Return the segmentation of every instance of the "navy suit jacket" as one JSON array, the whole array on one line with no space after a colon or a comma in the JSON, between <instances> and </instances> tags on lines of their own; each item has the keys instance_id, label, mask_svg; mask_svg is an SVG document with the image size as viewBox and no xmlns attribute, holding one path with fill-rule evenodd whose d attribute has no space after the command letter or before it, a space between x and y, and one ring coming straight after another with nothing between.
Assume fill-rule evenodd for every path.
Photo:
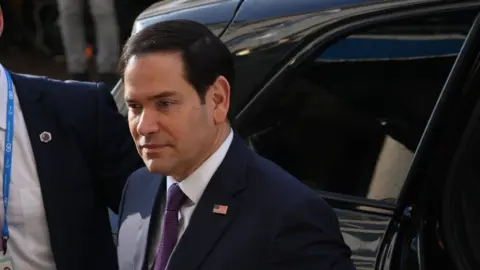
<instances>
[{"instance_id":1,"label":"navy suit jacket","mask_svg":"<svg viewBox=\"0 0 480 270\"><path fill-rule=\"evenodd\" d=\"M225 269L232 270L285 270L353 270L354 266L350 258L351 252L341 235L337 218L331 207L317 194L278 166L254 153L245 145L240 137L235 136L228 153L209 183L194 212L188 227L183 235L170 259L168 270L192 270L196 269L211 270ZM118 244L120 270L147 269L147 257L154 233L159 227L159 208L165 192L165 178L151 173L144 168L138 170L129 178L124 193L120 215L120 226ZM213 214L214 204L228 205L227 215Z\"/></svg>"},{"instance_id":2,"label":"navy suit jacket","mask_svg":"<svg viewBox=\"0 0 480 270\"><path fill-rule=\"evenodd\" d=\"M99 84L57 81L46 78L11 73L32 146L39 178L54 259L58 270L93 269L111 270L119 268L110 225L107 207L117 212L123 188L129 175L142 165L129 133L126 121L118 112L111 94ZM47 143L42 143L38 135L45 131L51 132L52 140Z\"/></svg>"}]
</instances>

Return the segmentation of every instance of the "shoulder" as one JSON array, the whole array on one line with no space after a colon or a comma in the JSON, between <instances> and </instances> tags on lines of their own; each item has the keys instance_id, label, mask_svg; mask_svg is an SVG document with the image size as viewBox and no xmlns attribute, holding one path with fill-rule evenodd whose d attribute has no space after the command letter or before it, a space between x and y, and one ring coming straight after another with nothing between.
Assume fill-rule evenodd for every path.
<instances>
[{"instance_id":1,"label":"shoulder","mask_svg":"<svg viewBox=\"0 0 480 270\"><path fill-rule=\"evenodd\" d=\"M46 99L50 105L61 109L74 110L78 109L85 110L85 106L89 107L96 106L100 103L113 102L113 98L103 83L82 82L67 80L58 80L42 76L37 76L33 75L12 73L12 77L17 88L27 88L25 90L34 94L36 90L42 94L42 99Z\"/></svg>"},{"instance_id":2,"label":"shoulder","mask_svg":"<svg viewBox=\"0 0 480 270\"><path fill-rule=\"evenodd\" d=\"M62 81L58 80L48 79L48 84L44 91L45 91L48 96L59 101L66 101L78 103L87 103L91 106L106 102L110 97L111 94L108 91L106 87L103 83L80 82L78 81Z\"/></svg>"},{"instance_id":3,"label":"shoulder","mask_svg":"<svg viewBox=\"0 0 480 270\"><path fill-rule=\"evenodd\" d=\"M298 179L293 176L274 163L266 159L255 154L255 158L251 159L249 171L252 176L252 182L251 186L259 192L265 194L262 198L256 205L263 205L263 207L268 207L269 212L274 212L272 218L276 227L273 231L277 238L277 241L284 240L293 247L295 243L301 243L307 234L310 239L314 239L319 243L330 243L332 250L338 248L342 254L349 254L349 248L345 245L340 230L340 225L336 214L333 208L315 191L304 184Z\"/></svg>"},{"instance_id":4,"label":"shoulder","mask_svg":"<svg viewBox=\"0 0 480 270\"><path fill-rule=\"evenodd\" d=\"M103 83L97 83L73 81L65 80L67 81L58 80L45 77L23 74L11 73L14 80L15 86L24 96L31 95L40 95L42 105L47 107L58 116L72 124L78 124L83 126L84 122L87 121L87 126L96 121L99 115L106 112L110 115L118 113L118 110L111 94Z\"/></svg>"},{"instance_id":5,"label":"shoulder","mask_svg":"<svg viewBox=\"0 0 480 270\"><path fill-rule=\"evenodd\" d=\"M249 189L253 189L254 193L262 194L262 201L259 203L264 205L281 216L288 215L297 208L302 207L307 211L311 208L316 208L314 212L321 212L330 217L335 217L334 211L328 203L315 191L303 183L298 179L273 162L255 154L250 160L247 171L247 177L249 185Z\"/></svg>"},{"instance_id":6,"label":"shoulder","mask_svg":"<svg viewBox=\"0 0 480 270\"><path fill-rule=\"evenodd\" d=\"M247 171L247 177L254 179L255 183L251 183L257 188L266 189L267 194L286 198L288 202L294 203L295 201L307 198L315 197L319 197L317 193L307 186L294 176L273 162L260 156L255 153L249 163Z\"/></svg>"},{"instance_id":7,"label":"shoulder","mask_svg":"<svg viewBox=\"0 0 480 270\"><path fill-rule=\"evenodd\" d=\"M58 80L43 76L39 76L27 74L12 73L12 77L23 82L41 89L52 95L58 95L62 96L67 97L71 95L77 96L78 95L85 95L92 94L96 90L101 89L105 89L105 87L102 83L84 82L69 80Z\"/></svg>"}]
</instances>

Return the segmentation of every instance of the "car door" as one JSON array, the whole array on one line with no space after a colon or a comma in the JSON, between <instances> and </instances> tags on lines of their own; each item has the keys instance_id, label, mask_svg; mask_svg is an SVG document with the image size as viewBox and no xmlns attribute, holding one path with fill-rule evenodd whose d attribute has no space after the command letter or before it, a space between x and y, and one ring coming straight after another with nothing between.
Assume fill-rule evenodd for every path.
<instances>
[{"instance_id":1,"label":"car door","mask_svg":"<svg viewBox=\"0 0 480 270\"><path fill-rule=\"evenodd\" d=\"M480 233L477 196L480 191L477 166L479 145L479 124L480 72L480 16L477 16L468 34L446 82L443 87L418 147L398 201L396 213L383 240L383 244L379 253L381 262L391 261L380 265L384 269L410 269L413 265L420 269L476 269L480 266L478 256L480 251L477 240ZM397 251L391 254L390 250Z\"/></svg>"},{"instance_id":2,"label":"car door","mask_svg":"<svg viewBox=\"0 0 480 270\"><path fill-rule=\"evenodd\" d=\"M480 9L480 2L451 3L435 1L430 3L410 4L394 10L371 8L371 14L362 9L361 17L354 13L329 25L320 20L322 24L307 37L309 41L298 47L277 71L264 81L257 93L237 116L235 124L237 130L256 152L278 164L323 196L336 210L345 240L353 252L352 258L358 269L425 269L425 260L429 259L428 269L436 269L445 265L442 260L429 260L435 256L441 256L449 262L438 235L437 223L423 223L421 217L426 215L433 190L425 186L431 178L423 173L435 157L424 152L430 140L424 133L429 130L440 109L444 110L443 114L453 107L443 107L448 86L444 86L454 66L459 69L460 52L468 42L467 36ZM417 195L417 199L413 201L411 194ZM467 72L463 69L454 73ZM442 162L448 159L438 157Z\"/></svg>"},{"instance_id":3,"label":"car door","mask_svg":"<svg viewBox=\"0 0 480 270\"><path fill-rule=\"evenodd\" d=\"M381 257L387 257L386 249L403 250L392 257L399 269L407 269L407 261L416 261L420 267L431 269L437 264L437 268L467 270L479 269L480 206L479 201L480 186L478 165L480 149L480 32L480 16L478 16L472 26L441 93L420 143L402 193L399 198L398 213L384 239L384 248ZM430 254L430 258L411 254L412 246L418 249L424 249L424 255ZM427 241L434 238L440 245L433 245ZM400 213L408 209L408 218ZM395 225L401 229L394 229Z\"/></svg>"}]
</instances>

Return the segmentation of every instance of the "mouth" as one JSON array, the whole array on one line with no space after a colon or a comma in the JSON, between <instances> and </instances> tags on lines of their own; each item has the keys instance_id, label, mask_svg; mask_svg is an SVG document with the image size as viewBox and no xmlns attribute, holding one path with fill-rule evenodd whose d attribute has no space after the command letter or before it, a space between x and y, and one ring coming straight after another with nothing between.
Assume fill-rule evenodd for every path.
<instances>
[{"instance_id":1,"label":"mouth","mask_svg":"<svg viewBox=\"0 0 480 270\"><path fill-rule=\"evenodd\" d=\"M166 148L170 146L166 144L142 144L144 145L140 145L140 150L144 153L146 154L158 152L161 150Z\"/></svg>"}]
</instances>

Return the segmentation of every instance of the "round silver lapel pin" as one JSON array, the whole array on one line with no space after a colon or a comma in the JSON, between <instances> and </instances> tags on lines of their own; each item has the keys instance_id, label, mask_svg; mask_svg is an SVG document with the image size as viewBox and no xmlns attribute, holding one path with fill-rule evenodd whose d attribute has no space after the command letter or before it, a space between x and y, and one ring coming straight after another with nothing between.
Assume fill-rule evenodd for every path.
<instances>
[{"instance_id":1,"label":"round silver lapel pin","mask_svg":"<svg viewBox=\"0 0 480 270\"><path fill-rule=\"evenodd\" d=\"M51 133L46 131L45 131L40 134L40 138L41 142L46 143L50 142L52 138Z\"/></svg>"}]
</instances>

